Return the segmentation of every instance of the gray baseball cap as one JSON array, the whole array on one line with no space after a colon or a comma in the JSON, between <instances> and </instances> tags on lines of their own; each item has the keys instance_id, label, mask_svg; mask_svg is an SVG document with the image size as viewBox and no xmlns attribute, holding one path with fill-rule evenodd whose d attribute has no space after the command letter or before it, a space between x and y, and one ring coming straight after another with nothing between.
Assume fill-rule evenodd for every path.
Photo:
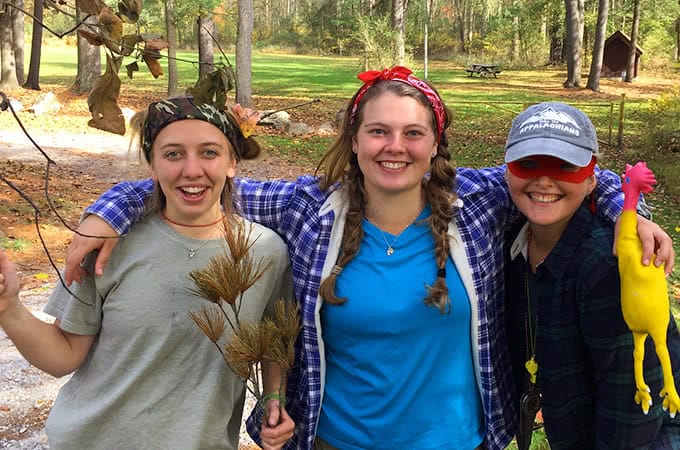
<instances>
[{"instance_id":1,"label":"gray baseball cap","mask_svg":"<svg viewBox=\"0 0 680 450\"><path fill-rule=\"evenodd\" d=\"M542 155L556 157L580 167L586 167L591 161L593 156L599 156L599 149L596 132L590 119L580 110L567 104L556 102L544 102L529 107L519 114L513 121L505 147L505 163L512 162L530 156Z\"/></svg>"}]
</instances>

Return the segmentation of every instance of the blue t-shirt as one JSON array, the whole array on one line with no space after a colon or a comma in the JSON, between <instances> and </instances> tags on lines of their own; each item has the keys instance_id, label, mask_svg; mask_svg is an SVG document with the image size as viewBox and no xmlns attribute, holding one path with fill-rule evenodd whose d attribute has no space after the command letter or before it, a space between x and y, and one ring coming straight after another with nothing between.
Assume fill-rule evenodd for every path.
<instances>
[{"instance_id":1,"label":"blue t-shirt","mask_svg":"<svg viewBox=\"0 0 680 450\"><path fill-rule=\"evenodd\" d=\"M483 409L474 371L470 328L471 312L468 297L458 273L450 258L447 262L447 282L452 312L442 315L438 308L425 306L426 286L436 281L435 245L428 222L420 222L431 214L429 205L413 224L404 231L393 245L394 253L387 256L387 243L392 243L396 236L386 233L367 221L363 221L364 237L359 252L337 277L336 294L349 300L343 305L323 305L321 312L323 338L325 343L326 373L325 388L317 435L338 449L380 448L459 449L476 448L484 438Z\"/></svg>"}]
</instances>

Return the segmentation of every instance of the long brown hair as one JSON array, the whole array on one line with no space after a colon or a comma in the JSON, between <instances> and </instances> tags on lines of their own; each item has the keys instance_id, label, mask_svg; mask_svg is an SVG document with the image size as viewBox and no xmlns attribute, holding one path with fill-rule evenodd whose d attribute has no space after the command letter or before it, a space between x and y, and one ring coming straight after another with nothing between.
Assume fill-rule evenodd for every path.
<instances>
[{"instance_id":1,"label":"long brown hair","mask_svg":"<svg viewBox=\"0 0 680 450\"><path fill-rule=\"evenodd\" d=\"M352 143L363 120L363 110L367 102L385 93L390 92L402 97L412 97L432 111L429 101L419 90L409 84L390 80L382 80L377 82L367 90L357 106L355 119L350 121L351 108L357 94L350 101L344 115L341 132L337 139L319 163L316 172L322 173L321 188L325 190L339 182L347 184L349 195L349 207L343 232L340 257L330 275L322 281L319 291L321 297L330 304L342 304L348 299L336 297L335 288L338 273L357 255L363 236L362 220L365 216L366 197L363 174L360 170L356 154L352 150ZM448 141L444 132L450 125L450 111L446 109L445 125L437 147L437 151L431 162L430 177L423 180L423 188L432 211L429 221L435 242L435 253L437 270L437 278L433 286L427 286L427 294L424 300L426 305L438 307L442 314L447 313L450 309L445 269L450 250L447 232L454 213L453 204L457 197L453 190L455 182L455 170L450 162L451 156L448 149ZM432 129L437 130L434 114L432 114Z\"/></svg>"}]
</instances>

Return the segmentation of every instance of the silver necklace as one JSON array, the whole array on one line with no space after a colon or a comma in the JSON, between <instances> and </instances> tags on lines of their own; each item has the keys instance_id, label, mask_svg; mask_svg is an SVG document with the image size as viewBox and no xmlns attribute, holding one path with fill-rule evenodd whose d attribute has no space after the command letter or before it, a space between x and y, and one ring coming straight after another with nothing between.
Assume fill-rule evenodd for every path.
<instances>
[{"instance_id":1,"label":"silver necklace","mask_svg":"<svg viewBox=\"0 0 680 450\"><path fill-rule=\"evenodd\" d=\"M389 242L383 230L376 224L367 217L367 220L377 227L380 232L383 238L385 245L387 246L386 251L386 256L390 256L395 253L394 246L399 237L415 222L415 221L420 214L425 210L425 205L413 218L403 230L397 234L393 240Z\"/></svg>"},{"instance_id":2,"label":"silver necklace","mask_svg":"<svg viewBox=\"0 0 680 450\"><path fill-rule=\"evenodd\" d=\"M188 257L192 260L195 256L196 252L206 245L210 240L209 238L208 240L206 240L197 247L196 248L192 248L186 247L182 242L182 244L188 251Z\"/></svg>"},{"instance_id":3,"label":"silver necklace","mask_svg":"<svg viewBox=\"0 0 680 450\"><path fill-rule=\"evenodd\" d=\"M168 224L167 225L177 237L174 240L184 247L188 253L187 255L189 259L193 259L198 251L201 249L211 241L213 237L213 233L211 233L210 237L202 242L196 247L190 247L186 246L182 239L184 236L179 234L174 228Z\"/></svg>"}]
</instances>

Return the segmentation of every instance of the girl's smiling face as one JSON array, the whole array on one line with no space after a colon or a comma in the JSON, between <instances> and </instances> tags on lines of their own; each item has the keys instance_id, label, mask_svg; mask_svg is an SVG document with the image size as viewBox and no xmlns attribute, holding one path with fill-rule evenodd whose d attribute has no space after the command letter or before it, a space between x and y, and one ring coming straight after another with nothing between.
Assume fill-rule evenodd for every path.
<instances>
[{"instance_id":1,"label":"girl's smiling face","mask_svg":"<svg viewBox=\"0 0 680 450\"><path fill-rule=\"evenodd\" d=\"M397 95L391 92L386 92L367 101L362 112L362 120L353 141L353 150L357 155L358 163L364 177L364 185L367 195L376 198L386 195L396 195L408 192L420 191L423 177L430 169L431 160L436 151L435 132L432 126L433 118L431 110L411 97Z\"/></svg>"},{"instance_id":2,"label":"girl's smiling face","mask_svg":"<svg viewBox=\"0 0 680 450\"><path fill-rule=\"evenodd\" d=\"M506 176L509 191L513 201L517 207L528 219L532 224L555 227L561 231L567 224L575 212L590 193L595 188L596 180L594 175L589 176L580 182L571 182L558 179L553 176L542 174L540 170L535 170L540 161L534 157L527 157L512 163L530 171L538 172L534 177L523 178L508 170ZM582 168L553 157L554 162L559 162L558 167L566 174L573 174Z\"/></svg>"},{"instance_id":3,"label":"girl's smiling face","mask_svg":"<svg viewBox=\"0 0 680 450\"><path fill-rule=\"evenodd\" d=\"M202 120L188 119L171 123L160 131L154 141L152 149L151 178L158 183L166 198L165 215L178 222L190 224L200 224L210 222L221 215L221 196L224 189L227 177L234 178L236 165L231 145L225 135L216 126Z\"/></svg>"}]
</instances>

